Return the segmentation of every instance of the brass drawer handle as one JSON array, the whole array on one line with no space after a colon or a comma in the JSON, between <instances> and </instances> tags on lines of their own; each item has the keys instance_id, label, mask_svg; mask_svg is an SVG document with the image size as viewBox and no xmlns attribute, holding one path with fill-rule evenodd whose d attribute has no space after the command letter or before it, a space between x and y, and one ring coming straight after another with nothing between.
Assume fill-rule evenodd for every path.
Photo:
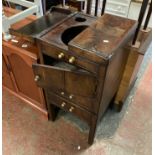
<instances>
[{"instance_id":1,"label":"brass drawer handle","mask_svg":"<svg viewBox=\"0 0 155 155\"><path fill-rule=\"evenodd\" d=\"M75 107L72 107L68 110L71 112L73 112L74 108Z\"/></svg>"},{"instance_id":2,"label":"brass drawer handle","mask_svg":"<svg viewBox=\"0 0 155 155\"><path fill-rule=\"evenodd\" d=\"M35 82L36 80L36 82L40 80L40 76L38 75L36 75L34 79Z\"/></svg>"},{"instance_id":3,"label":"brass drawer handle","mask_svg":"<svg viewBox=\"0 0 155 155\"><path fill-rule=\"evenodd\" d=\"M70 57L69 59L69 63L74 63L75 61L75 57Z\"/></svg>"},{"instance_id":4,"label":"brass drawer handle","mask_svg":"<svg viewBox=\"0 0 155 155\"><path fill-rule=\"evenodd\" d=\"M59 59L61 59L65 56L64 53L60 53L58 56Z\"/></svg>"},{"instance_id":5,"label":"brass drawer handle","mask_svg":"<svg viewBox=\"0 0 155 155\"><path fill-rule=\"evenodd\" d=\"M73 99L73 95L69 95L69 99Z\"/></svg>"},{"instance_id":6,"label":"brass drawer handle","mask_svg":"<svg viewBox=\"0 0 155 155\"><path fill-rule=\"evenodd\" d=\"M62 92L61 91L61 95L64 95L66 93Z\"/></svg>"},{"instance_id":7,"label":"brass drawer handle","mask_svg":"<svg viewBox=\"0 0 155 155\"><path fill-rule=\"evenodd\" d=\"M63 107L67 104L65 102L62 102L61 107Z\"/></svg>"}]
</instances>

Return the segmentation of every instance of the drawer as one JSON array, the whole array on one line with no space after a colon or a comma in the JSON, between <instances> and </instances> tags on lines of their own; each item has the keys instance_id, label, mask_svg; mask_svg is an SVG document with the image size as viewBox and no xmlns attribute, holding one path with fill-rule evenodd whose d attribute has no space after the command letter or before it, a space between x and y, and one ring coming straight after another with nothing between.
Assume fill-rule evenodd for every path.
<instances>
[{"instance_id":1,"label":"drawer","mask_svg":"<svg viewBox=\"0 0 155 155\"><path fill-rule=\"evenodd\" d=\"M84 97L82 96L70 94L66 92L62 91L58 91L56 92L55 93L55 94L70 102L73 102L74 104L79 106L85 109L90 112L97 114L98 111L99 103L97 99L97 98ZM52 91L51 93L53 93ZM49 92L50 94L50 91Z\"/></svg>"},{"instance_id":2,"label":"drawer","mask_svg":"<svg viewBox=\"0 0 155 155\"><path fill-rule=\"evenodd\" d=\"M128 11L129 7L127 6L118 4L118 5L114 3L108 2L107 2L106 6L105 11L110 12L116 15L125 16L127 16Z\"/></svg>"},{"instance_id":3,"label":"drawer","mask_svg":"<svg viewBox=\"0 0 155 155\"><path fill-rule=\"evenodd\" d=\"M50 44L50 47L47 43L46 45L42 45L41 48L42 53L52 57L53 58L57 59L58 60L64 61L73 65L79 66L80 67L90 72L97 74L98 72L99 64L93 62L89 60L84 58L85 57L80 57L73 52L72 53L58 48L56 47L52 47Z\"/></svg>"},{"instance_id":4,"label":"drawer","mask_svg":"<svg viewBox=\"0 0 155 155\"><path fill-rule=\"evenodd\" d=\"M91 117L95 116L97 116L93 114L74 104L58 96L51 93L46 92L48 93L47 94L48 100L50 104L53 104L57 106L65 111L69 112L74 114L85 121L89 123L88 124L90 123L91 119Z\"/></svg>"},{"instance_id":5,"label":"drawer","mask_svg":"<svg viewBox=\"0 0 155 155\"><path fill-rule=\"evenodd\" d=\"M95 98L97 90L97 86L98 82L97 78L92 74L89 72L82 69L80 69L72 65L66 63L53 60L50 59L49 63L48 61L48 65L45 65L33 64L33 69L35 76L35 80L38 86L55 91L62 91L66 92L70 94L77 95L85 97L88 97Z\"/></svg>"}]
</instances>

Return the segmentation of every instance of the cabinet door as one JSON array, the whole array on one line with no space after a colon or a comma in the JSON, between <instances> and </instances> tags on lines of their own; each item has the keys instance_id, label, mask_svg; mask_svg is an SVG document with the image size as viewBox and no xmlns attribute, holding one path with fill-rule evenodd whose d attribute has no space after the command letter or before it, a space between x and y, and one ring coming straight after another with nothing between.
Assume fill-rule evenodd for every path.
<instances>
[{"instance_id":1,"label":"cabinet door","mask_svg":"<svg viewBox=\"0 0 155 155\"><path fill-rule=\"evenodd\" d=\"M95 97L97 86L97 82L96 78L92 75L88 74L90 73L82 72L74 72L68 71L70 72L65 72L65 91L70 94L81 95L79 96L88 97Z\"/></svg>"},{"instance_id":2,"label":"cabinet door","mask_svg":"<svg viewBox=\"0 0 155 155\"><path fill-rule=\"evenodd\" d=\"M66 92L70 94L83 96L88 97L94 97L96 90L96 79L93 75L86 71L78 69L76 69L73 67L65 63L63 63L63 65L54 64L55 66L44 65L34 64L33 67L34 73L38 78L36 79L37 83L37 85L43 88L49 89L57 92L58 90Z\"/></svg>"},{"instance_id":3,"label":"cabinet door","mask_svg":"<svg viewBox=\"0 0 155 155\"><path fill-rule=\"evenodd\" d=\"M35 76L36 81L38 86L43 88L48 89L55 91L60 91L64 90L64 71L60 70L59 68L46 65L34 64L33 65L33 69Z\"/></svg>"},{"instance_id":4,"label":"cabinet door","mask_svg":"<svg viewBox=\"0 0 155 155\"><path fill-rule=\"evenodd\" d=\"M12 74L13 74L14 80L16 84L17 88L18 94L31 100L36 101L35 104L39 105L40 107L44 107L43 102L43 100L41 96L41 92L40 88L38 88L34 80L34 76L32 68L32 63L36 62L35 58L32 58L34 57L28 55L26 52L21 50L17 51L13 48L9 48L5 46L5 52L7 59L7 60L10 65Z\"/></svg>"},{"instance_id":5,"label":"cabinet door","mask_svg":"<svg viewBox=\"0 0 155 155\"><path fill-rule=\"evenodd\" d=\"M15 86L14 88L13 82L10 75L10 71L6 63L3 54L2 56L2 84L6 87L14 91L15 91Z\"/></svg>"}]
</instances>

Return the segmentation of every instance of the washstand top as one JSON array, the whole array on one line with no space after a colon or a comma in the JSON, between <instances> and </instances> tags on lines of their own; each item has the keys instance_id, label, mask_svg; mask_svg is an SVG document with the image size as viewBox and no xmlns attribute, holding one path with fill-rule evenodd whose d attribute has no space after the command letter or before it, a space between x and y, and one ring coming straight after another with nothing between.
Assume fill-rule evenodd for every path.
<instances>
[{"instance_id":1,"label":"washstand top","mask_svg":"<svg viewBox=\"0 0 155 155\"><path fill-rule=\"evenodd\" d=\"M131 41L131 37L135 32L137 26L137 22L133 20L120 17L108 14L105 14L99 18L86 29L69 42L68 46L70 51L74 51L74 53L82 55L89 58L95 57L95 56L101 59L108 59L112 57L119 48L125 47L127 42L129 43Z\"/></svg>"}]
</instances>

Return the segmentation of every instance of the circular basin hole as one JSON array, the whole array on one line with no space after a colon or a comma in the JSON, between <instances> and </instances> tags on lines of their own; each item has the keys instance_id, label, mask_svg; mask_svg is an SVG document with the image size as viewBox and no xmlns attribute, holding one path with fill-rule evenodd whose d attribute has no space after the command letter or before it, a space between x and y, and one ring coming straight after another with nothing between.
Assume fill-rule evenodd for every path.
<instances>
[{"instance_id":1,"label":"circular basin hole","mask_svg":"<svg viewBox=\"0 0 155 155\"><path fill-rule=\"evenodd\" d=\"M86 20L86 19L81 17L77 17L76 16L75 21L80 22L85 22Z\"/></svg>"},{"instance_id":2,"label":"circular basin hole","mask_svg":"<svg viewBox=\"0 0 155 155\"><path fill-rule=\"evenodd\" d=\"M62 34L61 39L64 44L68 45L69 41L70 41L74 38L80 33L88 27L89 26L83 25L81 26L79 26L71 27L65 30Z\"/></svg>"}]
</instances>

